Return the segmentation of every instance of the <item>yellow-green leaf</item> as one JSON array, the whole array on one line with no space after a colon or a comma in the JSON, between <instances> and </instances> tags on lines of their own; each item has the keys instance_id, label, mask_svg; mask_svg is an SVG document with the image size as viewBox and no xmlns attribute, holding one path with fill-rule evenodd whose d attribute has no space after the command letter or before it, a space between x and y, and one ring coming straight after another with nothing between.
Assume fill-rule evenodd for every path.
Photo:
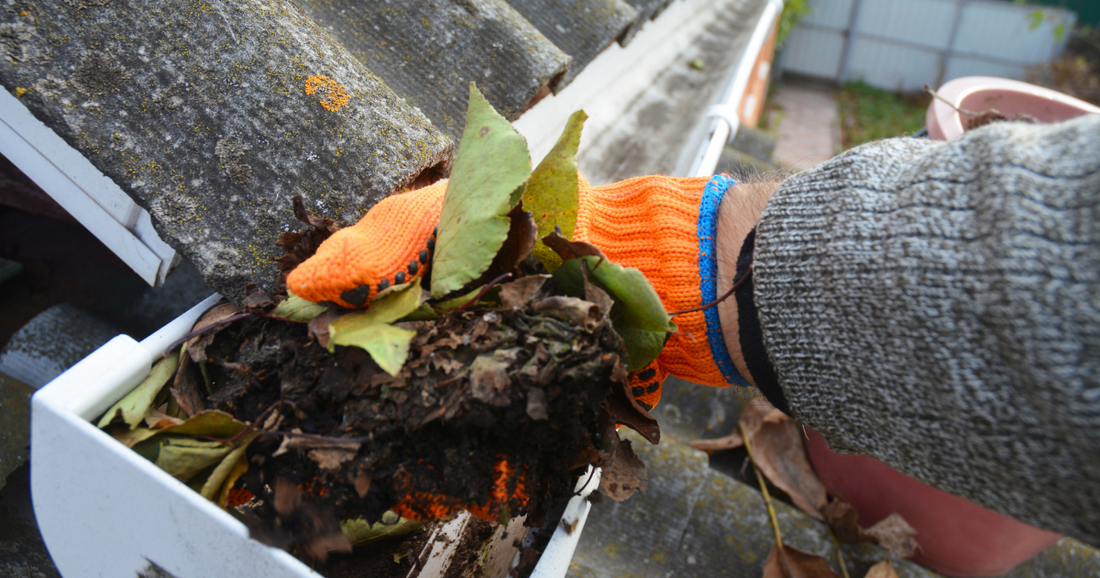
<instances>
[{"instance_id":1,"label":"yellow-green leaf","mask_svg":"<svg viewBox=\"0 0 1100 578\"><path fill-rule=\"evenodd\" d=\"M510 224L507 215L517 202L531 169L530 159L524 138L484 98L472 82L466 124L448 184L439 224L432 274L431 296L438 299L461 289L487 270L507 236Z\"/></svg>"},{"instance_id":2,"label":"yellow-green leaf","mask_svg":"<svg viewBox=\"0 0 1100 578\"><path fill-rule=\"evenodd\" d=\"M248 462L245 454L249 445L257 436L259 432L254 432L244 436L236 445L222 460L206 480L200 491L201 495L223 507L227 505L229 492L236 481L248 470Z\"/></svg>"},{"instance_id":3,"label":"yellow-green leaf","mask_svg":"<svg viewBox=\"0 0 1100 578\"><path fill-rule=\"evenodd\" d=\"M103 416L98 423L98 427L102 428L108 424L117 416L121 416L124 422L133 430L139 425L152 407L157 396L174 374L179 362L179 351L155 364L148 377L133 390L110 408Z\"/></svg>"},{"instance_id":4,"label":"yellow-green leaf","mask_svg":"<svg viewBox=\"0 0 1100 578\"><path fill-rule=\"evenodd\" d=\"M384 295L375 298L367 309L344 315L329 324L329 350L333 352L336 345L359 347L367 351L382 369L393 375L400 371L407 356L409 344L416 333L389 324L415 312L425 300L419 282L407 283Z\"/></svg>"},{"instance_id":5,"label":"yellow-green leaf","mask_svg":"<svg viewBox=\"0 0 1100 578\"><path fill-rule=\"evenodd\" d=\"M154 463L159 467L174 477L185 483L206 468L219 462L234 449L232 445L217 442L203 441L185 437L166 437L158 438L159 448Z\"/></svg>"},{"instance_id":6,"label":"yellow-green leaf","mask_svg":"<svg viewBox=\"0 0 1100 578\"><path fill-rule=\"evenodd\" d=\"M309 301L288 291L288 297L282 302L272 311L272 315L285 318L292 321L305 322L310 321L325 311L329 306Z\"/></svg>"},{"instance_id":7,"label":"yellow-green leaf","mask_svg":"<svg viewBox=\"0 0 1100 578\"><path fill-rule=\"evenodd\" d=\"M422 522L406 519L391 511L387 511L382 515L382 520L371 524L361 518L341 521L341 529L343 533L351 542L353 546L386 538L402 536L420 528L423 524Z\"/></svg>"},{"instance_id":8,"label":"yellow-green leaf","mask_svg":"<svg viewBox=\"0 0 1100 578\"><path fill-rule=\"evenodd\" d=\"M245 428L246 424L219 410L205 410L179 424L157 429L153 429L141 427L131 430L125 427L115 426L108 428L108 433L121 443L131 447L145 440L161 434L170 434L200 436L224 439L231 438Z\"/></svg>"},{"instance_id":9,"label":"yellow-green leaf","mask_svg":"<svg viewBox=\"0 0 1100 578\"><path fill-rule=\"evenodd\" d=\"M557 225L565 237L571 239L574 231L578 206L578 176L576 158L583 124L587 116L583 111L577 111L570 118L559 140L530 176L527 187L523 195L524 209L531 212L537 224L539 239L551 234ZM559 266L562 261L556 252L539 242L531 251L551 272Z\"/></svg>"}]
</instances>

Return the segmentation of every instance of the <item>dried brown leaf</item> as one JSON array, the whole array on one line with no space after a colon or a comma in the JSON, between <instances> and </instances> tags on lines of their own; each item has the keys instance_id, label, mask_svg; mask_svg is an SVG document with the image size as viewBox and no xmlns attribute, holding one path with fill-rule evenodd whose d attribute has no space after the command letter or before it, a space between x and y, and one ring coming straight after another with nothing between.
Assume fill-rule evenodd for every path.
<instances>
[{"instance_id":1,"label":"dried brown leaf","mask_svg":"<svg viewBox=\"0 0 1100 578\"><path fill-rule=\"evenodd\" d=\"M201 391L202 377L196 374L195 368L191 367L192 362L190 356L182 356L170 392L172 397L187 416L191 417L206 409Z\"/></svg>"},{"instance_id":2,"label":"dried brown leaf","mask_svg":"<svg viewBox=\"0 0 1100 578\"><path fill-rule=\"evenodd\" d=\"M489 354L479 355L472 363L470 369L470 393L473 398L494 406L505 407L511 404L508 394L508 388L510 381L508 374L509 365L508 354L509 350L499 350Z\"/></svg>"},{"instance_id":3,"label":"dried brown leaf","mask_svg":"<svg viewBox=\"0 0 1100 578\"><path fill-rule=\"evenodd\" d=\"M628 376L623 368L621 375L613 375L612 379L619 383L613 386L605 401L608 411L615 422L631 428L640 434L653 444L658 444L660 440L660 428L656 419L636 401L631 390ZM618 367L623 367L620 363Z\"/></svg>"},{"instance_id":4,"label":"dried brown leaf","mask_svg":"<svg viewBox=\"0 0 1100 578\"><path fill-rule=\"evenodd\" d=\"M998 121L1008 120L1004 114L995 109L991 109L974 116L967 118L966 123L967 130L971 130Z\"/></svg>"},{"instance_id":5,"label":"dried brown leaf","mask_svg":"<svg viewBox=\"0 0 1100 578\"><path fill-rule=\"evenodd\" d=\"M527 304L541 295L541 291L546 281L551 277L547 275L530 275L502 285L500 295L501 303L503 309L525 308Z\"/></svg>"},{"instance_id":6,"label":"dried brown leaf","mask_svg":"<svg viewBox=\"0 0 1100 578\"><path fill-rule=\"evenodd\" d=\"M231 303L221 303L206 311L194 326L192 331L198 331L222 321L227 318L239 313L237 307ZM215 336L221 328L207 331L187 341L187 351L192 361L202 362L207 360L205 348L211 344Z\"/></svg>"},{"instance_id":7,"label":"dried brown leaf","mask_svg":"<svg viewBox=\"0 0 1100 578\"><path fill-rule=\"evenodd\" d=\"M317 463L322 470L335 470L339 468L341 464L354 458L361 444L340 445L313 449L306 454L309 458Z\"/></svg>"},{"instance_id":8,"label":"dried brown leaf","mask_svg":"<svg viewBox=\"0 0 1100 578\"><path fill-rule=\"evenodd\" d=\"M763 578L839 578L829 566L825 559L819 556L805 552L784 543L782 550L773 545L772 549L763 566Z\"/></svg>"},{"instance_id":9,"label":"dried brown leaf","mask_svg":"<svg viewBox=\"0 0 1100 578\"><path fill-rule=\"evenodd\" d=\"M636 491L645 491L647 484L647 475L644 464L633 451L630 440L621 440L616 432L611 430L612 439L610 451L600 453L603 471L600 481L601 487L610 498L616 501L622 501L628 498Z\"/></svg>"},{"instance_id":10,"label":"dried brown leaf","mask_svg":"<svg viewBox=\"0 0 1100 578\"><path fill-rule=\"evenodd\" d=\"M729 434L722 437L710 439L701 439L693 441L689 445L695 449L707 452L721 451L733 449L744 445L744 440L739 431L736 429Z\"/></svg>"},{"instance_id":11,"label":"dried brown leaf","mask_svg":"<svg viewBox=\"0 0 1100 578\"><path fill-rule=\"evenodd\" d=\"M577 241L571 241L562 235L560 227L556 227L554 232L542 238L542 242L549 247L559 255L563 262L575 258L586 256L597 256L605 260L608 260L601 250L597 247L588 243Z\"/></svg>"},{"instance_id":12,"label":"dried brown leaf","mask_svg":"<svg viewBox=\"0 0 1100 578\"><path fill-rule=\"evenodd\" d=\"M896 511L864 531L867 535L873 537L878 544L899 558L910 558L920 547L914 537L918 532L903 519Z\"/></svg>"},{"instance_id":13,"label":"dried brown leaf","mask_svg":"<svg viewBox=\"0 0 1100 578\"><path fill-rule=\"evenodd\" d=\"M853 543L869 541L873 541L858 524L858 514L852 505L840 499L834 499L823 506L821 511L825 518L826 523L831 527L840 541L847 543Z\"/></svg>"},{"instance_id":14,"label":"dried brown leaf","mask_svg":"<svg viewBox=\"0 0 1100 578\"><path fill-rule=\"evenodd\" d=\"M315 340L321 347L327 348L329 344L329 327L331 323L343 315L347 311L342 311L335 308L331 308L313 318L308 324L308 332L311 338Z\"/></svg>"},{"instance_id":15,"label":"dried brown leaf","mask_svg":"<svg viewBox=\"0 0 1100 578\"><path fill-rule=\"evenodd\" d=\"M898 575L892 563L889 559L881 561L870 568L868 570L864 578L898 578Z\"/></svg>"},{"instance_id":16,"label":"dried brown leaf","mask_svg":"<svg viewBox=\"0 0 1100 578\"><path fill-rule=\"evenodd\" d=\"M245 295L244 299L242 303L243 309L249 312L255 312L266 311L275 305L274 301L268 293L258 286L254 284L247 284L244 289Z\"/></svg>"},{"instance_id":17,"label":"dried brown leaf","mask_svg":"<svg viewBox=\"0 0 1100 578\"><path fill-rule=\"evenodd\" d=\"M549 416L547 407L545 391L537 387L531 387L527 394L527 399L526 412L528 416L535 420L546 420Z\"/></svg>"},{"instance_id":18,"label":"dried brown leaf","mask_svg":"<svg viewBox=\"0 0 1100 578\"><path fill-rule=\"evenodd\" d=\"M354 481L354 487L359 497L361 498L365 497L368 492L371 485L372 479L365 471L360 471Z\"/></svg>"},{"instance_id":19,"label":"dried brown leaf","mask_svg":"<svg viewBox=\"0 0 1100 578\"><path fill-rule=\"evenodd\" d=\"M801 429L787 416L762 399L747 405L742 417L746 430L752 434L753 461L760 470L775 486L788 494L795 506L817 520L825 521L820 509L828 503L826 489L812 468L806 454Z\"/></svg>"}]
</instances>

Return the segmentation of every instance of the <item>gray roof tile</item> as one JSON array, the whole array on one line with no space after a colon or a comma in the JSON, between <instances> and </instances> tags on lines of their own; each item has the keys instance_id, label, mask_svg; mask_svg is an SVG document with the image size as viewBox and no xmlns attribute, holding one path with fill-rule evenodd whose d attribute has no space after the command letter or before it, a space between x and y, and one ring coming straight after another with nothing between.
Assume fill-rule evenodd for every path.
<instances>
[{"instance_id":1,"label":"gray roof tile","mask_svg":"<svg viewBox=\"0 0 1100 578\"><path fill-rule=\"evenodd\" d=\"M490 102L511 120L522 114L542 90L562 88L612 41L623 41L665 4L663 0L506 0L300 0L300 6L286 0L210 0L197 4L113 0L108 3L43 0L24 11L21 4L0 6L0 82L44 122L149 212L159 235L197 266L209 285L232 298L240 297L246 283L269 285L275 278L273 242L278 233L297 226L290 210L290 197L301 194L309 209L346 222L354 221L378 200L424 175L431 179L445 174L464 123L469 83L474 80Z\"/></svg>"},{"instance_id":2,"label":"gray roof tile","mask_svg":"<svg viewBox=\"0 0 1100 578\"><path fill-rule=\"evenodd\" d=\"M622 35L635 21L639 16L638 12L622 0L576 0L569 2L558 0L509 0L511 5L551 41L572 58L572 63L562 78L550 86L555 93L562 89L604 49Z\"/></svg>"},{"instance_id":3,"label":"gray roof tile","mask_svg":"<svg viewBox=\"0 0 1100 578\"><path fill-rule=\"evenodd\" d=\"M301 226L292 216L290 197L301 194L310 209L351 222L371 205L428 170L446 171L453 143L292 3L261 0L208 1L200 11L189 3L115 2L78 9L65 0L42 0L25 16L18 5L0 6L0 23L24 23L17 56L9 51L0 56L0 82L17 94L29 109L151 213L159 235L197 266L210 286L232 298L240 297L246 283L270 284L276 277L274 240L280 232Z\"/></svg>"},{"instance_id":4,"label":"gray roof tile","mask_svg":"<svg viewBox=\"0 0 1100 578\"><path fill-rule=\"evenodd\" d=\"M392 89L422 111L439 128L457 141L464 125L470 81L474 81L489 101L510 120L518 118L540 90L565 73L571 59L503 0L410 1L302 0L301 7L371 71L383 78Z\"/></svg>"}]
</instances>

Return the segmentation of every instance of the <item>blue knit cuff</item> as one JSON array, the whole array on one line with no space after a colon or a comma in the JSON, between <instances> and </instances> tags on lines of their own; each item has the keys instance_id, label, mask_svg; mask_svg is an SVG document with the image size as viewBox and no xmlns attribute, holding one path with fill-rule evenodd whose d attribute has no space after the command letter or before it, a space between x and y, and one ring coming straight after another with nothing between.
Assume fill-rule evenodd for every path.
<instances>
[{"instance_id":1,"label":"blue knit cuff","mask_svg":"<svg viewBox=\"0 0 1100 578\"><path fill-rule=\"evenodd\" d=\"M710 180L705 187L699 211L698 227L699 247L699 268L701 279L701 287L702 304L713 303L717 298L717 278L716 235L719 205L725 192L732 186L737 184L735 180L725 175L717 175ZM711 307L704 310L707 337L713 358L724 378L730 385L749 386L748 382L738 372L729 354L722 331L717 307Z\"/></svg>"}]
</instances>

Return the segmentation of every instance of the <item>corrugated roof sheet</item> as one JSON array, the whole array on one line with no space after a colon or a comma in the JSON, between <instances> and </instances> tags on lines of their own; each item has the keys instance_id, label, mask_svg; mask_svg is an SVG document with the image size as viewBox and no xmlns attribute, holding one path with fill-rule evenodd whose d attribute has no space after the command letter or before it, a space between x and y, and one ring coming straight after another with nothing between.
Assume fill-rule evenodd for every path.
<instances>
[{"instance_id":1,"label":"corrugated roof sheet","mask_svg":"<svg viewBox=\"0 0 1100 578\"><path fill-rule=\"evenodd\" d=\"M543 35L571 57L572 61L564 75L549 87L556 93L569 83L601 52L610 44L621 37L639 18L638 12L622 0L576 0L570 3L559 0L509 0L512 6L538 29Z\"/></svg>"},{"instance_id":2,"label":"corrugated roof sheet","mask_svg":"<svg viewBox=\"0 0 1100 578\"><path fill-rule=\"evenodd\" d=\"M566 73L571 59L504 0L470 0L423 2L340 0L301 0L301 8L393 90L426 115L434 125L457 141L464 125L470 81L475 82L489 101L509 119L518 118L541 89Z\"/></svg>"},{"instance_id":3,"label":"corrugated roof sheet","mask_svg":"<svg viewBox=\"0 0 1100 578\"><path fill-rule=\"evenodd\" d=\"M418 179L432 180L445 174L464 121L469 82L476 82L492 103L512 120L522 114L541 91L563 87L612 41L624 42L669 0L446 0L410 1L301 0L300 6L286 0L216 0L158 3L135 0L44 0L31 4L6 4L0 8L0 82L34 114L151 213L158 234L196 265L212 288L238 299L247 283L268 284L275 278L273 238L297 225L290 210L290 197L301 194L310 210L351 222L382 197Z\"/></svg>"}]
</instances>

